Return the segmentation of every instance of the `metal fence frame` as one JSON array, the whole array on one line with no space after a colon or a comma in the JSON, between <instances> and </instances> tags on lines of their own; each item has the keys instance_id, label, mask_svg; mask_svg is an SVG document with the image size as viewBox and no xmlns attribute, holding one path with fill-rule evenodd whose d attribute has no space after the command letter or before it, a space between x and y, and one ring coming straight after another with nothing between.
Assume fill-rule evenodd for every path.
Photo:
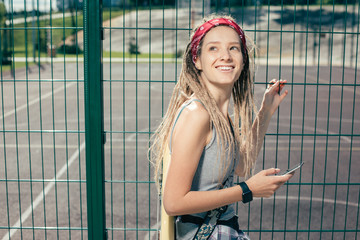
<instances>
[{"instance_id":1,"label":"metal fence frame","mask_svg":"<svg viewBox=\"0 0 360 240\"><path fill-rule=\"evenodd\" d=\"M107 239L105 216L105 191L104 160L104 146L106 138L104 132L103 113L102 60L102 12L102 6L101 1L85 1L84 10L84 68L85 110L86 156L87 190L88 227L88 239Z\"/></svg>"}]
</instances>

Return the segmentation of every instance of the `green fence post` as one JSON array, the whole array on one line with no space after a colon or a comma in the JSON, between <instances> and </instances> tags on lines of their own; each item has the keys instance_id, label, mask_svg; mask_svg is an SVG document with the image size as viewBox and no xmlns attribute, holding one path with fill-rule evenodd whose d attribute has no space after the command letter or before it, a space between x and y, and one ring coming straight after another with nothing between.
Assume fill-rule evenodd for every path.
<instances>
[{"instance_id":1,"label":"green fence post","mask_svg":"<svg viewBox=\"0 0 360 240\"><path fill-rule=\"evenodd\" d=\"M102 46L101 37L102 25L101 21L102 17L101 1L95 0L88 0L84 2L84 71L85 111L85 125L86 159L87 212L88 218L88 240L97 240L106 239L105 208L104 162L104 139L103 110L102 67L101 56Z\"/></svg>"}]
</instances>

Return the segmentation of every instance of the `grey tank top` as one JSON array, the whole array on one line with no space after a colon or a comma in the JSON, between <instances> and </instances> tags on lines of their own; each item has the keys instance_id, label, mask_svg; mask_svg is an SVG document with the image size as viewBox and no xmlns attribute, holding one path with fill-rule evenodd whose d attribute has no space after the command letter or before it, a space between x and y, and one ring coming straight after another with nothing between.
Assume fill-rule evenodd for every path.
<instances>
[{"instance_id":1,"label":"grey tank top","mask_svg":"<svg viewBox=\"0 0 360 240\"><path fill-rule=\"evenodd\" d=\"M199 163L192 182L191 191L208 191L220 189L219 183L220 171L220 159L218 152L218 148L216 138L217 138L215 129L216 128L212 127L212 137L210 142L204 149L200 158ZM190 223L185 223L181 222L181 216L177 216L175 219L176 233L176 239L192 239L198 229L198 225ZM223 188L225 188L233 186L234 172L235 165L238 160L239 155L237 151L236 153L235 160L233 156L232 161L230 166L227 171L224 179L226 180L224 184ZM183 104L180 110L178 115L175 120L173 125L170 137L170 142L169 146L171 155L171 144L173 132L177 121L183 110L194 101L198 101L202 104L198 99L193 99ZM223 220L227 220L231 218L235 215L235 204L230 204L225 213L223 213L220 219ZM191 214L194 216L204 218L207 212L201 212L203 213Z\"/></svg>"}]
</instances>

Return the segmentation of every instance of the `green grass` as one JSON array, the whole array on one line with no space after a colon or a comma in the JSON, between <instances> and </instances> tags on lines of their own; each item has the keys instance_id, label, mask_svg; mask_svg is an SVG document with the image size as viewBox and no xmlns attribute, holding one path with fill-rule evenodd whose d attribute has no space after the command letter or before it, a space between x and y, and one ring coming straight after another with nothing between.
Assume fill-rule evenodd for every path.
<instances>
[{"instance_id":1,"label":"green grass","mask_svg":"<svg viewBox=\"0 0 360 240\"><path fill-rule=\"evenodd\" d=\"M106 21L110 19L110 14L111 16L111 18L115 18L123 15L124 12L122 8L113 8L110 10L111 9L107 9L103 10L103 21ZM127 10L125 10L125 13L130 12Z\"/></svg>"},{"instance_id":2,"label":"green grass","mask_svg":"<svg viewBox=\"0 0 360 240\"><path fill-rule=\"evenodd\" d=\"M136 59L136 55L132 54L126 53L125 54L121 52L112 52L110 55L110 52L103 52L103 57L106 58L118 58L131 58L134 60ZM174 54L166 54L162 55L161 53L152 53L151 55L151 59L155 59L155 58L159 59L164 58L174 58L175 62L175 58ZM79 57L77 58L81 61L83 57L82 53L77 55L75 54L67 54L65 55L65 59ZM0 70L1 68L3 73L12 71L11 70L11 65L0 65ZM26 66L26 62L15 62L15 66L14 64L15 69L25 68ZM149 59L149 53L145 53L143 54L138 54L138 59ZM15 51L15 57L24 57L26 56L24 52L21 52ZM27 65L29 67L38 64L28 60ZM40 58L42 58L47 57L46 53L40 53ZM57 53L55 57L59 57L63 58L65 54L61 54ZM29 51L28 56L28 57L32 57L32 53L31 51L31 55ZM39 52L36 52L36 57L38 57Z\"/></svg>"},{"instance_id":3,"label":"green grass","mask_svg":"<svg viewBox=\"0 0 360 240\"><path fill-rule=\"evenodd\" d=\"M30 62L29 61L27 65L26 64L26 62L15 62L14 67L16 69L25 68L26 66L31 67L30 66L37 64L37 63ZM3 73L8 72L12 71L11 70L11 65L3 65L1 66L0 64L0 69L1 69Z\"/></svg>"},{"instance_id":4,"label":"green grass","mask_svg":"<svg viewBox=\"0 0 360 240\"><path fill-rule=\"evenodd\" d=\"M112 52L106 51L104 52L103 53L103 57L106 58L136 58L136 55L134 54L119 52ZM174 54L168 53L164 54L164 55L160 53L151 53L151 58L175 58ZM73 58L77 57L79 58L83 58L83 53L78 53L80 54L65 54L66 59L67 58ZM18 50L15 49L15 53L14 57L26 57L26 55L24 51ZM147 59L149 58L149 53L142 53L137 55L138 58ZM34 56L33 55L32 48L30 48L29 50L28 48L28 53L27 57L29 58ZM46 53L40 52L40 58L48 57ZM63 53L56 52L56 57L64 57ZM35 53L35 57L39 57L39 53L37 50Z\"/></svg>"},{"instance_id":5,"label":"green grass","mask_svg":"<svg viewBox=\"0 0 360 240\"><path fill-rule=\"evenodd\" d=\"M45 52L41 56L46 55L46 42L50 42L54 45L58 47L62 42L65 39L77 32L83 30L83 17L82 12L78 11L75 15L75 28L72 24L72 18L68 17L56 19L40 20L35 22L35 29L30 29L34 27L33 26L32 22L16 24L13 27L9 26L6 27L13 29L13 36L8 36L8 45L11 50L13 45L15 56L25 56L26 51L28 52L28 56L32 56L33 52L33 36L35 39L35 44L42 46L42 52ZM110 17L113 18L123 15L123 9L114 9L110 10L103 10L103 21L108 21ZM47 41L45 40L48 35L50 39ZM52 30L46 29L51 27ZM51 14L54 15L55 13Z\"/></svg>"},{"instance_id":6,"label":"green grass","mask_svg":"<svg viewBox=\"0 0 360 240\"><path fill-rule=\"evenodd\" d=\"M34 54L33 49L33 37L35 37L35 43L43 46L43 50L39 51L37 48L35 51L35 57L39 57L41 58L48 57L46 51L46 44L45 40L46 36L50 36L53 45L59 46L63 40L72 35L76 31L81 31L83 27L83 17L82 12L79 11L75 17L75 23L77 23L77 28L73 30L71 17L67 17L58 19L46 20L40 20L35 22L35 30L31 29L33 26L32 22L16 24L12 27L13 31L13 36L8 36L8 42L9 50L13 53L12 57L33 57ZM149 59L149 53L142 53L137 55L120 52L104 52L102 57L107 58L130 58L135 59L136 57L140 59ZM122 8L114 8L110 9L104 9L103 14L103 22L123 15L124 12ZM150 58L175 58L174 54L170 54L152 53ZM72 54L66 53L65 58L73 58L77 57L82 60L84 54L80 51L79 54ZM60 50L57 50L56 57L64 57L64 52ZM15 64L15 68L25 67L25 62ZM10 70L10 66L3 66L3 71ZM51 34L49 29L50 25L52 29ZM128 13L128 10L124 11ZM34 30L34 36L32 35Z\"/></svg>"},{"instance_id":7,"label":"green grass","mask_svg":"<svg viewBox=\"0 0 360 240\"><path fill-rule=\"evenodd\" d=\"M135 54L125 53L125 57L123 52L111 52L111 58L136 58L136 56ZM169 53L162 55L164 54L158 53L151 53L151 58L173 58L175 57L174 54ZM149 58L149 53L140 53L142 54L138 54L137 57L140 58L144 59ZM110 52L106 52L108 51L102 53L104 58L109 58L110 56Z\"/></svg>"}]
</instances>

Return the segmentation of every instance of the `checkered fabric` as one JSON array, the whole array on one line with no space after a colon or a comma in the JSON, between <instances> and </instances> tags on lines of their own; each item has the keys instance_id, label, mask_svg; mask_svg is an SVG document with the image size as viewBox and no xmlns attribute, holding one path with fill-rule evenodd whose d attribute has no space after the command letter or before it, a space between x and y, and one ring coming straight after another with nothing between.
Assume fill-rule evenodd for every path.
<instances>
[{"instance_id":1,"label":"checkered fabric","mask_svg":"<svg viewBox=\"0 0 360 240\"><path fill-rule=\"evenodd\" d=\"M221 225L217 225L212 234L209 238L209 240L250 240L249 236L240 230L236 230L228 226Z\"/></svg>"}]
</instances>

